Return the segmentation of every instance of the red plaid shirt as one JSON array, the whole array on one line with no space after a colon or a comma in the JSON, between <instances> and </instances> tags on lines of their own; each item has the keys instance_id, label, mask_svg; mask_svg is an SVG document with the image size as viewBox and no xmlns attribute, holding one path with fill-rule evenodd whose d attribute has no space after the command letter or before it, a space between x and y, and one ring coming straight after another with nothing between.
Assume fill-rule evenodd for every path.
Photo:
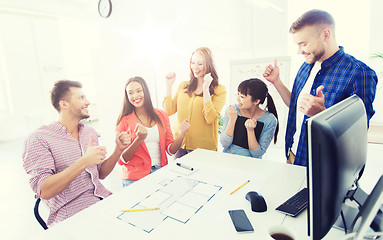
<instances>
[{"instance_id":1,"label":"red plaid shirt","mask_svg":"<svg viewBox=\"0 0 383 240\"><path fill-rule=\"evenodd\" d=\"M60 172L68 167L81 157L86 150L90 140L90 136L93 135L95 140L93 144L98 145L97 132L92 128L79 123L79 141L73 138L66 130L66 128L57 122L52 123L52 124L39 128L26 139L23 154L23 166L27 173L31 175L30 184L33 190L36 194L36 198L40 197L40 191L41 185L45 178ZM78 176L74 180L63 192L48 200L42 200L46 203L50 210L49 216L47 222L48 226L61 221L71 216L97 202L100 201L100 197L104 198L112 194L102 185L99 179L99 172L101 165L89 167Z\"/></svg>"}]
</instances>

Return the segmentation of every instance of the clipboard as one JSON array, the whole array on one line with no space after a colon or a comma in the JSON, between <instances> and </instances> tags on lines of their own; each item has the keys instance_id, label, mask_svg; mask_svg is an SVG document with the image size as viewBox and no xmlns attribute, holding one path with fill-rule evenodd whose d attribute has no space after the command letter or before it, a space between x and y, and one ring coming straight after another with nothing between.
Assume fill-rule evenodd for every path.
<instances>
[{"instance_id":1,"label":"clipboard","mask_svg":"<svg viewBox=\"0 0 383 240\"><path fill-rule=\"evenodd\" d=\"M234 144L244 148L249 149L248 142L248 137L247 130L245 126L246 119L250 119L242 116L238 116L235 125L234 131L233 140L232 144ZM264 124L263 122L257 121L257 125L254 129L254 133L257 140L259 143L260 136L262 132Z\"/></svg>"}]
</instances>

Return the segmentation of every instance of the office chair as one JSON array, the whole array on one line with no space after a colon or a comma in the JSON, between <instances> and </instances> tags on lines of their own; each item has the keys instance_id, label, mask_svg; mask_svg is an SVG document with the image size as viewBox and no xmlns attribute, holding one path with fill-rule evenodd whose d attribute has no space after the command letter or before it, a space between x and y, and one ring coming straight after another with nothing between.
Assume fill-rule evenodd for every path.
<instances>
[{"instance_id":1,"label":"office chair","mask_svg":"<svg viewBox=\"0 0 383 240\"><path fill-rule=\"evenodd\" d=\"M44 229L44 230L48 229L48 228L45 222L42 218L39 213L39 205L41 200L42 199L38 198L35 203L34 209L34 213L35 217L39 223Z\"/></svg>"}]
</instances>

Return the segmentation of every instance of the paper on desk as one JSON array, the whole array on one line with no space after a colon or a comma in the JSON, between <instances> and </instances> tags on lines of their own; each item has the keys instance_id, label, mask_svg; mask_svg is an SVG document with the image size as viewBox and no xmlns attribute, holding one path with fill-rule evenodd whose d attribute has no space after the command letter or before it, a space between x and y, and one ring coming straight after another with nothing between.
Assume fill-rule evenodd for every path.
<instances>
[{"instance_id":1,"label":"paper on desk","mask_svg":"<svg viewBox=\"0 0 383 240\"><path fill-rule=\"evenodd\" d=\"M221 189L221 187L219 186L209 184L201 182L198 183L193 189L193 191L207 196L211 196L213 195Z\"/></svg>"},{"instance_id":2,"label":"paper on desk","mask_svg":"<svg viewBox=\"0 0 383 240\"><path fill-rule=\"evenodd\" d=\"M147 232L151 232L154 228L163 222L166 217L166 216L161 213L161 210L154 210L152 211L148 211L130 212L122 213L118 218L122 220L131 224L132 225L142 229ZM146 207L140 206L135 207L138 208L144 208Z\"/></svg>"},{"instance_id":3,"label":"paper on desk","mask_svg":"<svg viewBox=\"0 0 383 240\"><path fill-rule=\"evenodd\" d=\"M181 222L185 223L196 213L198 209L191 207L186 206L177 202L173 204L168 208L163 213L170 217Z\"/></svg>"},{"instance_id":4,"label":"paper on desk","mask_svg":"<svg viewBox=\"0 0 383 240\"><path fill-rule=\"evenodd\" d=\"M166 192L173 195L178 196L183 194L188 191L192 188L196 186L199 182L197 180L185 178L177 177L169 184L161 188L161 191Z\"/></svg>"},{"instance_id":5,"label":"paper on desk","mask_svg":"<svg viewBox=\"0 0 383 240\"><path fill-rule=\"evenodd\" d=\"M148 195L141 201L134 206L133 209L142 208L154 208L158 207L161 209L157 211L131 212L122 214L117 217L133 225L140 228L147 232L150 232L162 222L166 219L172 219L178 222L185 223L201 209L215 194L223 188L221 187L192 179L179 176L173 179L163 179L159 182L161 187L154 192Z\"/></svg>"},{"instance_id":6,"label":"paper on desk","mask_svg":"<svg viewBox=\"0 0 383 240\"><path fill-rule=\"evenodd\" d=\"M212 196L203 195L198 193L192 192L187 192L187 193L177 200L177 202L186 206L194 208L196 210L197 210L207 202L211 197Z\"/></svg>"}]
</instances>

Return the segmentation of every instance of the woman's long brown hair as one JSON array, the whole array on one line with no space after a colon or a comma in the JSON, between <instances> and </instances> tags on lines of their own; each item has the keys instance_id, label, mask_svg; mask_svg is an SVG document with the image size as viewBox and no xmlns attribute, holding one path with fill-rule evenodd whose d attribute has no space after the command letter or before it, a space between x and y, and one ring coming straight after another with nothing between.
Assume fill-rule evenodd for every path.
<instances>
[{"instance_id":1,"label":"woman's long brown hair","mask_svg":"<svg viewBox=\"0 0 383 240\"><path fill-rule=\"evenodd\" d=\"M194 77L194 76L193 72L191 68L191 62L192 56L196 53L200 53L202 56L204 60L204 68L206 69L206 73L211 73L213 80L209 87L210 96L214 94L214 90L218 85L218 76L215 67L212 54L209 48L205 47L200 47L194 51L190 59L190 65L189 63L190 73L190 78L189 82L185 87L186 91L190 97L195 90L196 90L198 82L198 79Z\"/></svg>"},{"instance_id":2,"label":"woman's long brown hair","mask_svg":"<svg viewBox=\"0 0 383 240\"><path fill-rule=\"evenodd\" d=\"M144 108L150 119L150 122L154 121L162 127L163 127L161 120L155 112L153 107L149 90L145 80L142 78L137 76L132 78L131 78L126 82L124 90L124 101L122 110L119 116L117 121L117 125L119 124L123 116L129 115L130 114L135 111L135 107L130 102L126 91L126 87L132 82L136 82L140 83L143 89L144 95Z\"/></svg>"}]
</instances>

